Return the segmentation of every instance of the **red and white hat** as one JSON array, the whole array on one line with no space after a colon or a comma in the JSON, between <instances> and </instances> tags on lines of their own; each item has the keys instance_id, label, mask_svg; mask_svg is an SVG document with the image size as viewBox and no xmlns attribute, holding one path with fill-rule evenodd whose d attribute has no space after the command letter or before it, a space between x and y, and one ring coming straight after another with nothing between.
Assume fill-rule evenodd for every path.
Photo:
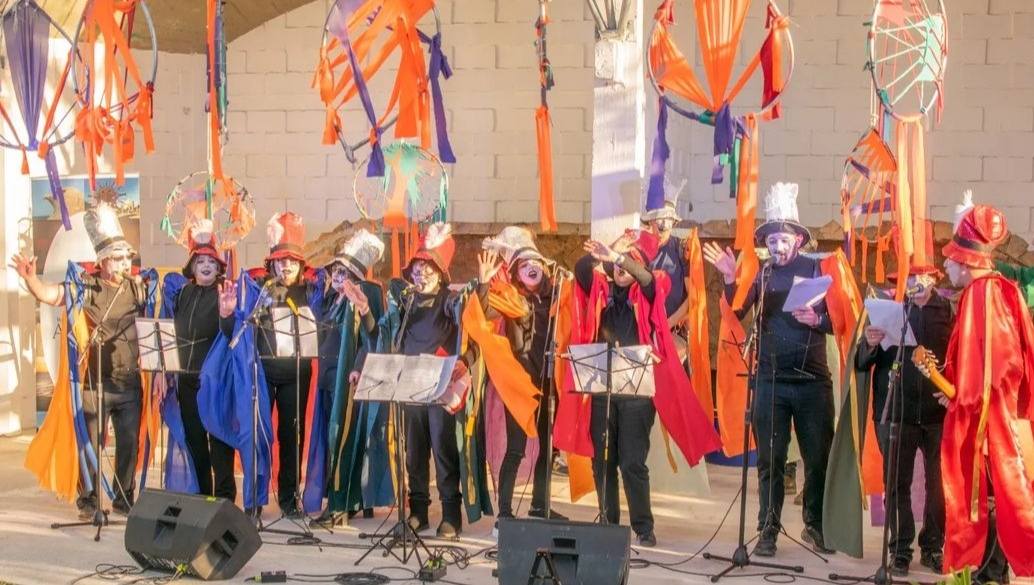
<instances>
[{"instance_id":1,"label":"red and white hat","mask_svg":"<svg viewBox=\"0 0 1034 585\"><path fill-rule=\"evenodd\" d=\"M187 243L189 250L189 258L188 262L193 260L197 256L201 255L210 257L214 259L225 269L225 261L219 253L217 241L214 232L213 223L211 219L204 218L196 221L187 229Z\"/></svg>"},{"instance_id":2,"label":"red and white hat","mask_svg":"<svg viewBox=\"0 0 1034 585\"><path fill-rule=\"evenodd\" d=\"M269 221L267 225L267 242L269 246L270 252L266 259L266 263L283 258L291 258L303 263L306 261L303 251L305 243L305 229L301 217L292 212L276 213Z\"/></svg>"},{"instance_id":3,"label":"red and white hat","mask_svg":"<svg viewBox=\"0 0 1034 585\"><path fill-rule=\"evenodd\" d=\"M988 205L976 205L962 216L952 240L945 245L942 251L945 257L964 265L976 268L994 269L993 251L1008 238L1008 230L1005 216L998 210Z\"/></svg>"},{"instance_id":4,"label":"red and white hat","mask_svg":"<svg viewBox=\"0 0 1034 585\"><path fill-rule=\"evenodd\" d=\"M431 225L421 239L420 245L418 249L402 271L404 276L408 276L413 264L417 260L432 262L443 275L446 281L451 281L449 270L455 251L455 243L451 234L452 229L450 224L440 222Z\"/></svg>"}]
</instances>

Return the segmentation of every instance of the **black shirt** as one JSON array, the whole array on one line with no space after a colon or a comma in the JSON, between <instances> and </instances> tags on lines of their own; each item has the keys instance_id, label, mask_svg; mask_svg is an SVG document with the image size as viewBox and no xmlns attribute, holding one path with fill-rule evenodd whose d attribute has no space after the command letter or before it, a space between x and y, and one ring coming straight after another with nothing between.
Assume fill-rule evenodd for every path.
<instances>
[{"instance_id":1,"label":"black shirt","mask_svg":"<svg viewBox=\"0 0 1034 585\"><path fill-rule=\"evenodd\" d=\"M396 341L398 353L408 356L414 356L422 354L436 354L439 348L443 349L446 355L455 355L459 333L454 313L454 296L448 289L443 287L433 294L423 294L406 287L407 283L399 279L393 279L390 284L390 292L398 301L400 311L401 325Z\"/></svg>"},{"instance_id":2,"label":"black shirt","mask_svg":"<svg viewBox=\"0 0 1034 585\"><path fill-rule=\"evenodd\" d=\"M553 284L544 278L535 292L528 291L521 286L517 286L525 301L528 312L519 318L504 318L504 331L515 357L537 386L543 382L546 361L545 356L547 349L551 299ZM501 317L498 312L490 308L488 298L489 287L482 284L479 288L479 299L488 319L495 319Z\"/></svg>"},{"instance_id":3,"label":"black shirt","mask_svg":"<svg viewBox=\"0 0 1034 585\"><path fill-rule=\"evenodd\" d=\"M821 275L819 261L799 254L784 267L773 264L765 265L759 273L749 291L742 309L735 313L740 320L758 301L761 280L765 280L764 305L762 309L762 328L759 347L759 377L764 380L775 376L778 381L789 381L830 380L826 354L826 335L833 332L824 299L812 307L819 316L819 324L814 328L800 323L791 312L782 311L795 277L813 278ZM737 286L733 283L725 286L725 299L731 303Z\"/></svg>"},{"instance_id":4,"label":"black shirt","mask_svg":"<svg viewBox=\"0 0 1034 585\"><path fill-rule=\"evenodd\" d=\"M651 269L665 272L670 276L671 287L665 302L666 311L669 316L675 313L687 298L685 279L688 272L684 250L685 242L673 236L659 249L658 255L651 264Z\"/></svg>"},{"instance_id":5,"label":"black shirt","mask_svg":"<svg viewBox=\"0 0 1034 585\"><path fill-rule=\"evenodd\" d=\"M597 336L598 342L625 346L640 345L637 321L634 309L628 298L629 287L623 287L611 282L610 294L605 307L601 313L599 329ZM653 303L655 292L653 275L646 267L626 255L621 267L632 276L640 286L647 300ZM579 260L575 267L575 278L579 286L587 293L591 290L594 270L598 262L589 254ZM604 269L609 274L613 274L613 265L605 262Z\"/></svg>"},{"instance_id":6,"label":"black shirt","mask_svg":"<svg viewBox=\"0 0 1034 585\"><path fill-rule=\"evenodd\" d=\"M296 357L276 357L276 338L272 318L272 307L288 307L287 299L291 299L295 306L299 309L304 306L309 306L309 297L310 287L315 285L302 281L288 287L278 280L269 289L267 293L272 302L268 309L262 311L260 315L257 339L258 350L267 375L282 377L294 376ZM299 374L304 381L311 373L311 358L301 358ZM264 280L257 283L264 286Z\"/></svg>"},{"instance_id":7,"label":"black shirt","mask_svg":"<svg viewBox=\"0 0 1034 585\"><path fill-rule=\"evenodd\" d=\"M83 279L85 296L83 306L91 331L101 343L101 376L105 392L139 392L141 388L139 365L139 352L135 322L136 318L143 316L145 304L145 292L142 283L128 277L119 285L113 285L104 281L97 275L86 275ZM87 378L89 386L94 387L97 356L92 353L94 348L81 348L82 352L90 351L90 357L87 361Z\"/></svg>"},{"instance_id":8,"label":"black shirt","mask_svg":"<svg viewBox=\"0 0 1034 585\"><path fill-rule=\"evenodd\" d=\"M912 361L914 346L905 346L904 351L904 363L901 380L901 395L904 399L903 403L902 422L909 424L941 424L946 412L934 396L939 392L932 382L919 373ZM909 322L917 342L933 352L943 363L954 324L954 316L950 302L935 292L923 307L910 305ZM875 365L873 385L873 411L874 421L880 423L887 401L890 373L897 354L897 345L884 350L881 346L870 346L863 336L857 353L856 366L863 371ZM889 409L886 422L891 422Z\"/></svg>"},{"instance_id":9,"label":"black shirt","mask_svg":"<svg viewBox=\"0 0 1034 585\"><path fill-rule=\"evenodd\" d=\"M232 335L233 325L233 318L221 319L219 315L218 291L215 283L204 287L192 282L185 284L177 296L173 314L179 347L180 366L187 373L198 374L213 342L221 328L226 335Z\"/></svg>"}]
</instances>

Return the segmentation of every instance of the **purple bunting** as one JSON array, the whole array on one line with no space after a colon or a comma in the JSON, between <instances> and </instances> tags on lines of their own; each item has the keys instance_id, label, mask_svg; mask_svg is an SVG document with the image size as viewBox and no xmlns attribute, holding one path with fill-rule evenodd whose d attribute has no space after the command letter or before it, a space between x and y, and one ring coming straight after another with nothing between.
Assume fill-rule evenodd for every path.
<instances>
[{"instance_id":1,"label":"purple bunting","mask_svg":"<svg viewBox=\"0 0 1034 585\"><path fill-rule=\"evenodd\" d=\"M724 180L724 162L732 152L736 135L736 119L732 116L728 102L721 107L714 117L715 124L714 139L714 163L711 180L712 184L721 184Z\"/></svg>"},{"instance_id":2,"label":"purple bunting","mask_svg":"<svg viewBox=\"0 0 1034 585\"><path fill-rule=\"evenodd\" d=\"M646 203L646 210L661 209L665 204L664 182L666 162L670 156L670 148L666 138L668 119L668 103L661 97L659 104L657 131L654 142L650 168L650 177Z\"/></svg>"},{"instance_id":3,"label":"purple bunting","mask_svg":"<svg viewBox=\"0 0 1034 585\"><path fill-rule=\"evenodd\" d=\"M429 39L430 57L429 75L432 88L432 97L435 120L437 144L441 161L447 163L456 163L456 158L449 140L447 129L447 123L440 78L443 76L447 81L452 75L451 68L441 46L441 34L437 33ZM423 40L427 37L421 31L420 35Z\"/></svg>"}]
</instances>

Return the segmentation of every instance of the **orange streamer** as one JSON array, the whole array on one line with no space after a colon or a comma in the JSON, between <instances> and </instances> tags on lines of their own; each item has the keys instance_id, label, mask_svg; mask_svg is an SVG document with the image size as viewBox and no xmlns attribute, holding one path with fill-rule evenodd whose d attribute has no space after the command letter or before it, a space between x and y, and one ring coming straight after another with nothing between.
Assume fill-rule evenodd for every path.
<instances>
[{"instance_id":1,"label":"orange streamer","mask_svg":"<svg viewBox=\"0 0 1034 585\"><path fill-rule=\"evenodd\" d=\"M706 293L706 281L704 273L704 262L697 228L691 229L686 241L686 260L689 271L685 279L689 305L685 318L688 335L688 346L687 351L691 372L692 383L702 409L712 417L714 412L714 401L712 397L712 385L710 351L710 331Z\"/></svg>"},{"instance_id":2,"label":"orange streamer","mask_svg":"<svg viewBox=\"0 0 1034 585\"><path fill-rule=\"evenodd\" d=\"M544 105L536 109L536 130L538 153L539 177L539 212L541 229L545 232L556 232L557 224L554 201L553 167L551 139L551 119L548 107Z\"/></svg>"}]
</instances>

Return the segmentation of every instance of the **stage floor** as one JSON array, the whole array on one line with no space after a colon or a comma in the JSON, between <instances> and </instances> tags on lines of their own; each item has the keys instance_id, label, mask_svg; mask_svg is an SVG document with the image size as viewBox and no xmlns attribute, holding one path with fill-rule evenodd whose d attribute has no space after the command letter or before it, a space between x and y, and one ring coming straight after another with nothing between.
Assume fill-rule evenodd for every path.
<instances>
[{"instance_id":1,"label":"stage floor","mask_svg":"<svg viewBox=\"0 0 1034 585\"><path fill-rule=\"evenodd\" d=\"M23 585L42 583L69 583L94 571L97 564L133 565L123 545L124 527L114 525L103 530L100 542L93 542L93 527L50 530L51 522L75 521L75 509L36 487L34 479L21 465L30 435L0 438L0 509L0 583ZM738 468L711 467L711 498L684 498L654 494L654 512L657 524L658 548L633 550L632 558L672 564L684 560L703 545L718 528L738 489ZM263 533L263 546L231 583L243 583L265 571L283 570L291 574L325 575L400 566L392 559L373 554L357 567L353 564L362 553L359 549L286 545L287 536ZM872 527L866 531L866 560L857 560L838 553L824 561L782 536L779 541L779 552L774 562L805 566L804 576L825 580L830 572L853 575L871 575L879 561L880 530ZM707 576L725 565L699 557L674 567L682 573L656 566L632 569L629 581L631 585L690 583L709 583ZM377 509L376 519L356 519L351 526L336 528L332 534L317 529L314 534L327 544L359 544L358 532L376 530L389 510ZM497 582L491 573L496 564L480 554L464 570L449 566L447 582L468 584L488 584ZM429 544L459 544L472 553L494 546L491 517L466 528L460 543L429 540ZM731 554L737 538L738 504L730 513L707 551L716 554ZM591 521L595 514L595 500L572 504L558 503L556 508L573 519ZM801 530L800 507L788 501L783 513L788 534L798 539ZM758 569L735 571L730 582L760 583L766 581ZM748 518L756 517L756 486L752 470L748 504ZM932 582L935 576L921 572L917 560L908 580ZM566 502L566 485L560 480L555 483L560 502ZM78 582L84 584L112 583L110 579L91 577ZM404 578L408 572L395 569L383 572L392 578ZM268 508L264 516L272 520L277 512ZM773 577L772 582L789 582L789 578ZM119 582L127 583L138 577L125 576ZM278 527L291 528L286 522L279 522Z\"/></svg>"}]
</instances>

